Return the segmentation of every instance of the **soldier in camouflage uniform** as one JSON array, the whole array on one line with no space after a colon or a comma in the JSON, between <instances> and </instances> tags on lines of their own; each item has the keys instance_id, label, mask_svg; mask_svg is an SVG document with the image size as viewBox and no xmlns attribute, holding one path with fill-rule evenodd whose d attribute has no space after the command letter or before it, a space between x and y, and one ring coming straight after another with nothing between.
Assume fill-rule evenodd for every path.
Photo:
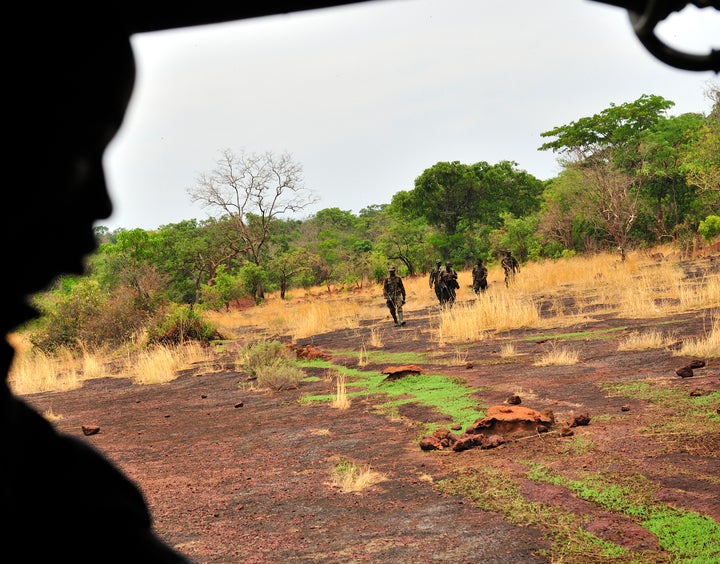
<instances>
[{"instance_id":1,"label":"soldier in camouflage uniform","mask_svg":"<svg viewBox=\"0 0 720 564\"><path fill-rule=\"evenodd\" d=\"M514 281L515 275L517 273L521 270L518 262L516 258L512 254L510 250L505 251L505 255L501 261L501 265L504 271L505 275L505 279L504 279L506 287L509 287L509 284Z\"/></svg>"},{"instance_id":2,"label":"soldier in camouflage uniform","mask_svg":"<svg viewBox=\"0 0 720 564\"><path fill-rule=\"evenodd\" d=\"M488 270L484 263L483 259L478 259L477 263L472 270L473 290L476 295L480 291L484 292L488 286L487 278L488 274Z\"/></svg>"},{"instance_id":3,"label":"soldier in camouflage uniform","mask_svg":"<svg viewBox=\"0 0 720 564\"><path fill-rule=\"evenodd\" d=\"M448 305L451 308L456 298L456 291L459 287L457 272L452 267L452 263L448 260L446 263L445 269L441 271L439 277L440 281L441 293L440 302L442 306Z\"/></svg>"},{"instance_id":4,"label":"soldier in camouflage uniform","mask_svg":"<svg viewBox=\"0 0 720 564\"><path fill-rule=\"evenodd\" d=\"M396 268L393 266L389 268L389 276L384 280L383 287L383 295L386 301L386 304L393 318L395 326L404 326L406 323L403 318L403 311L402 307L406 300L406 292L401 278L396 275Z\"/></svg>"},{"instance_id":5,"label":"soldier in camouflage uniform","mask_svg":"<svg viewBox=\"0 0 720 564\"><path fill-rule=\"evenodd\" d=\"M441 285L440 274L442 271L441 264L442 264L440 259L437 258L435 268L431 270L429 278L429 284L430 288L434 288L436 296L439 302L442 303L441 290Z\"/></svg>"}]
</instances>

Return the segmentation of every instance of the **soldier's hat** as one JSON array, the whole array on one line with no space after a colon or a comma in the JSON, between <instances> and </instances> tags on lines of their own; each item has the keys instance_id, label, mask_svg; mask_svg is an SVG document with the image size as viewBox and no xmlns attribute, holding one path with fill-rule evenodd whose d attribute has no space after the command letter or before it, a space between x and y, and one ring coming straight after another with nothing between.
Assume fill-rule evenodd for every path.
<instances>
[{"instance_id":1,"label":"soldier's hat","mask_svg":"<svg viewBox=\"0 0 720 564\"><path fill-rule=\"evenodd\" d=\"M447 261L446 262L446 266L451 266L452 262L449 260Z\"/></svg>"},{"instance_id":2,"label":"soldier's hat","mask_svg":"<svg viewBox=\"0 0 720 564\"><path fill-rule=\"evenodd\" d=\"M390 272L394 272L396 271L396 267L394 266L390 266L389 269Z\"/></svg>"},{"instance_id":3,"label":"soldier's hat","mask_svg":"<svg viewBox=\"0 0 720 564\"><path fill-rule=\"evenodd\" d=\"M440 265L442 261L440 260L442 259L437 259L436 262L437 265Z\"/></svg>"}]
</instances>

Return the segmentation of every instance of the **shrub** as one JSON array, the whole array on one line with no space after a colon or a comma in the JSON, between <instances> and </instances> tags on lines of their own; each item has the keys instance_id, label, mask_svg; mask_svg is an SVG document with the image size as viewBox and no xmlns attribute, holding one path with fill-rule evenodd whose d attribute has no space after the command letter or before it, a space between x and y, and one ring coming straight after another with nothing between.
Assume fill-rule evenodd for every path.
<instances>
[{"instance_id":1,"label":"shrub","mask_svg":"<svg viewBox=\"0 0 720 564\"><path fill-rule=\"evenodd\" d=\"M714 215L710 215L700 222L698 228L698 232L706 242L709 242L720 233L720 216Z\"/></svg>"},{"instance_id":2,"label":"shrub","mask_svg":"<svg viewBox=\"0 0 720 564\"><path fill-rule=\"evenodd\" d=\"M275 390L295 388L305 375L303 371L299 368L294 354L292 350L278 341L260 341L246 345L239 350L239 361L242 365L243 369L250 379L255 379L260 387L265 387Z\"/></svg>"},{"instance_id":3,"label":"shrub","mask_svg":"<svg viewBox=\"0 0 720 564\"><path fill-rule=\"evenodd\" d=\"M282 363L260 366L255 371L258 386L278 391L292 388L296 388L305 375L303 371L296 366Z\"/></svg>"},{"instance_id":4,"label":"shrub","mask_svg":"<svg viewBox=\"0 0 720 564\"><path fill-rule=\"evenodd\" d=\"M217 330L211 323L204 320L196 310L184 305L173 305L157 317L147 328L149 344L159 344L169 346L178 345L188 341L208 342L217 336Z\"/></svg>"},{"instance_id":5,"label":"shrub","mask_svg":"<svg viewBox=\"0 0 720 564\"><path fill-rule=\"evenodd\" d=\"M286 366L296 367L296 362L293 353L289 348L278 341L274 340L270 341L259 341L245 345L239 350L239 361L249 378L254 379L258 378L260 369L271 367Z\"/></svg>"}]
</instances>

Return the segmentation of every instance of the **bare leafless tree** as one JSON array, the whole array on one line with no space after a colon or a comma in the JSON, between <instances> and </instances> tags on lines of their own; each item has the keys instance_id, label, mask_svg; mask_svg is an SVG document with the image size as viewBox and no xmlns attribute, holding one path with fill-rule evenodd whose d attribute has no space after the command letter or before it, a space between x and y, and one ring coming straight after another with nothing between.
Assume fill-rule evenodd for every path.
<instances>
[{"instance_id":1,"label":"bare leafless tree","mask_svg":"<svg viewBox=\"0 0 720 564\"><path fill-rule=\"evenodd\" d=\"M271 152L257 154L235 153L229 149L224 149L213 172L198 176L196 185L187 189L191 199L229 219L233 229L234 244L238 253L245 256L257 265L261 265L264 248L268 241L273 221L284 215L300 211L318 200L304 187L302 166L294 161L288 153L277 156Z\"/></svg>"},{"instance_id":2,"label":"bare leafless tree","mask_svg":"<svg viewBox=\"0 0 720 564\"><path fill-rule=\"evenodd\" d=\"M632 177L625 173L616 169L609 163L597 163L591 166L585 166L581 169L587 191L587 196L592 204L601 223L600 227L606 231L616 245L623 258L632 226L638 216L638 201L639 191Z\"/></svg>"}]
</instances>

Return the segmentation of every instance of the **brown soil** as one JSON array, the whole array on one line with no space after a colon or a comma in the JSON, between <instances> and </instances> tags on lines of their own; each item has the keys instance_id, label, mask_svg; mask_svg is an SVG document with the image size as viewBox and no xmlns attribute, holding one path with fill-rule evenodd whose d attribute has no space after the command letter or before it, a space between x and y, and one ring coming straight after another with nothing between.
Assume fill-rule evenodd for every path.
<instances>
[{"instance_id":1,"label":"brown soil","mask_svg":"<svg viewBox=\"0 0 720 564\"><path fill-rule=\"evenodd\" d=\"M446 347L445 362L421 367L430 378L434 373L461 378L478 390L477 397L484 406L500 405L516 393L525 407L554 411L558 430L514 440L492 449L421 451L422 423L444 421L441 414L412 403L393 419L377 412L378 398L353 399L350 409L338 410L327 404L300 405L296 400L306 394L335 393L334 383L322 378L302 383L298 389L273 393L247 390L245 375L229 370L205 375L185 374L167 385L137 386L124 379L105 378L86 382L82 389L63 393L41 393L25 398L41 412L48 410L63 417L56 424L60 430L82 437L118 464L145 492L160 535L195 561L204 563L257 562L393 562L522 563L552 561L541 553L553 540L540 528L509 523L501 514L479 510L467 499L440 493L435 483L463 468L499 467L521 484L521 493L527 500L549 503L588 517L586 529L599 537L667 562L656 537L629 519L572 496L565 488L529 481L524 461L540 461L569 475L585 472L615 472L620 476L641 473L658 485L657 499L675 507L695 511L720 521L720 499L717 495L720 436L701 428L686 436L651 435L647 428L668 415L641 401L609 396L598 385L647 378L681 396L720 389L718 359L711 359L690 378L680 378L675 371L692 359L674 356L672 350L617 351L617 340L634 330L656 327L676 331L680 340L705 335L713 309L666 318L627 320L604 314L571 330L596 331L594 337L582 342L581 363L569 366L535 367L532 361L549 347L548 336L569 331L525 330L505 333L493 339L468 344L467 364L453 366L454 348ZM429 351L428 320L436 311L408 311L406 327L397 328L382 318L371 326L384 328L384 351ZM384 474L388 479L359 493L343 493L331 485L330 469L343 457ZM334 363L356 366L356 359L338 357L333 351L356 350L371 325L357 329L337 331L305 340L333 356ZM589 414L590 424L572 430L590 440L593 447L572 455L572 437L559 433L561 424L580 414ZM519 353L509 360L499 357L504 342L512 342ZM82 425L99 425L100 433L84 437ZM370 365L362 370L382 372L386 365ZM600 331L612 328L623 328L613 334Z\"/></svg>"}]
</instances>

